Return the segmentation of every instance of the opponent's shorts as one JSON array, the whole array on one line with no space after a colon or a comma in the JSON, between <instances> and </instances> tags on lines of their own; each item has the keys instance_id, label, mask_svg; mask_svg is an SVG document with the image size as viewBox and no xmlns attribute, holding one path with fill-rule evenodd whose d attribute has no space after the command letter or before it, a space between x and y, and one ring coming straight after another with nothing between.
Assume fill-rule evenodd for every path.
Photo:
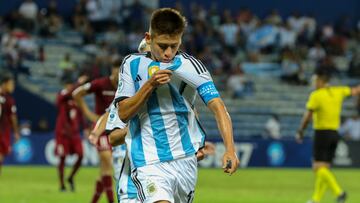
<instances>
[{"instance_id":1,"label":"opponent's shorts","mask_svg":"<svg viewBox=\"0 0 360 203\"><path fill-rule=\"evenodd\" d=\"M195 154L193 156L166 162L140 167L132 171L131 177L138 191L138 198L143 203L152 203L161 200L166 200L172 203L192 203L194 196L194 192L197 179L197 160Z\"/></svg>"},{"instance_id":2,"label":"opponent's shorts","mask_svg":"<svg viewBox=\"0 0 360 203\"><path fill-rule=\"evenodd\" d=\"M98 151L98 152L103 151L107 151L112 149L112 145L111 147L108 136L104 134L102 134L99 138L98 142L96 146L96 147Z\"/></svg>"},{"instance_id":3,"label":"opponent's shorts","mask_svg":"<svg viewBox=\"0 0 360 203\"><path fill-rule=\"evenodd\" d=\"M332 161L335 156L335 153L339 139L340 138L338 132L334 130L315 130L315 133L313 147L313 157L315 161L333 162Z\"/></svg>"},{"instance_id":4,"label":"opponent's shorts","mask_svg":"<svg viewBox=\"0 0 360 203\"><path fill-rule=\"evenodd\" d=\"M76 154L80 156L81 156L83 155L83 151L82 142L80 135L78 136L73 136L73 137L57 139L56 141L55 154L58 156L64 156L72 154Z\"/></svg>"}]
</instances>

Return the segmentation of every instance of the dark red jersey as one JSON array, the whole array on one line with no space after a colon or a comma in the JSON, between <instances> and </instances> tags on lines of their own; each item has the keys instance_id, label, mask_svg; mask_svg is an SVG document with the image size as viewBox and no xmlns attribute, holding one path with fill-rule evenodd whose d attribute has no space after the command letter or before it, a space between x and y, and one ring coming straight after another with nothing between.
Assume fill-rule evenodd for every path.
<instances>
[{"instance_id":1,"label":"dark red jersey","mask_svg":"<svg viewBox=\"0 0 360 203\"><path fill-rule=\"evenodd\" d=\"M95 97L95 112L97 115L101 115L105 113L105 111L109 106L113 100L114 98L117 87L113 86L109 77L105 77L97 79L96 79L89 83L85 84L85 89L86 89L88 93L94 93Z\"/></svg>"},{"instance_id":2,"label":"dark red jersey","mask_svg":"<svg viewBox=\"0 0 360 203\"><path fill-rule=\"evenodd\" d=\"M11 117L16 114L16 108L15 101L11 95L9 94L0 94L0 145L6 146L10 146L10 137L12 128L12 124Z\"/></svg>"},{"instance_id":3,"label":"dark red jersey","mask_svg":"<svg viewBox=\"0 0 360 203\"><path fill-rule=\"evenodd\" d=\"M76 104L72 97L72 93L75 88L73 88L70 90L63 89L59 94L58 92L56 103L58 110L55 132L57 137L63 137L80 136L81 124L84 128L85 124L84 118L81 111L77 105Z\"/></svg>"}]
</instances>

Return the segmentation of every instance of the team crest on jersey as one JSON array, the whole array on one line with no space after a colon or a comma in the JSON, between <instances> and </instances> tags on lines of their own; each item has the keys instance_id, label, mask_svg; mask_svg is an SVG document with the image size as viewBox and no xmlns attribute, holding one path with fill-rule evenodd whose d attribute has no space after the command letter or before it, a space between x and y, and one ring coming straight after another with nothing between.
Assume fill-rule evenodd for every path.
<instances>
[{"instance_id":1,"label":"team crest on jersey","mask_svg":"<svg viewBox=\"0 0 360 203\"><path fill-rule=\"evenodd\" d=\"M149 183L147 186L147 191L149 195L149 196L153 196L157 191L157 187L156 187L155 183L151 182L153 183Z\"/></svg>"},{"instance_id":2,"label":"team crest on jersey","mask_svg":"<svg viewBox=\"0 0 360 203\"><path fill-rule=\"evenodd\" d=\"M148 69L148 73L149 79L156 71L160 70L160 67L157 65L152 65L154 66L150 66Z\"/></svg>"},{"instance_id":3,"label":"team crest on jersey","mask_svg":"<svg viewBox=\"0 0 360 203\"><path fill-rule=\"evenodd\" d=\"M118 91L121 91L122 90L124 85L123 86L123 82L124 81L120 80L118 86Z\"/></svg>"}]
</instances>

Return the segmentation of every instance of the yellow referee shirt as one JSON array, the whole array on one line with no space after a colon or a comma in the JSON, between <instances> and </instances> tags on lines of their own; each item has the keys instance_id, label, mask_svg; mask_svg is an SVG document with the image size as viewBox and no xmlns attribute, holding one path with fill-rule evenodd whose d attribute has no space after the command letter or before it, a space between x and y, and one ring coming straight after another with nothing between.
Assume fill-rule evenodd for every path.
<instances>
[{"instance_id":1,"label":"yellow referee shirt","mask_svg":"<svg viewBox=\"0 0 360 203\"><path fill-rule=\"evenodd\" d=\"M342 104L344 98L351 95L351 88L346 86L333 87L329 87L321 88L312 92L310 96L306 105L307 109L313 111L313 128L316 130L338 130L340 123L340 119Z\"/></svg>"}]
</instances>

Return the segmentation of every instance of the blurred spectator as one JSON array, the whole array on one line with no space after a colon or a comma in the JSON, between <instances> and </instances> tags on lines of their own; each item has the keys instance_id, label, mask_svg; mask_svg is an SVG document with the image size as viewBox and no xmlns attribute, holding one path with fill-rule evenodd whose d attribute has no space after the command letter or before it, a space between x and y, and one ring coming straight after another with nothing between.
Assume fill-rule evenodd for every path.
<instances>
[{"instance_id":1,"label":"blurred spectator","mask_svg":"<svg viewBox=\"0 0 360 203\"><path fill-rule=\"evenodd\" d=\"M345 137L345 139L356 141L360 141L360 117L359 115L355 115L355 116L349 118L344 122L339 131L341 132L339 133Z\"/></svg>"},{"instance_id":2,"label":"blurred spectator","mask_svg":"<svg viewBox=\"0 0 360 203\"><path fill-rule=\"evenodd\" d=\"M308 52L308 59L312 60L316 62L318 62L323 59L326 55L325 49L322 46L320 42L316 42L315 45L316 46L311 47Z\"/></svg>"},{"instance_id":3,"label":"blurred spectator","mask_svg":"<svg viewBox=\"0 0 360 203\"><path fill-rule=\"evenodd\" d=\"M304 79L303 70L303 69L299 60L299 58L295 53L295 52L289 49L285 49L283 52L282 60L281 64L282 70L282 74L281 79L286 82L290 84L301 85L305 85L306 83Z\"/></svg>"},{"instance_id":4,"label":"blurred spectator","mask_svg":"<svg viewBox=\"0 0 360 203\"><path fill-rule=\"evenodd\" d=\"M221 36L225 46L228 48L235 50L235 48L237 44L237 40L239 29L238 25L234 23L233 19L229 10L225 10L223 15L224 21L225 22L221 25L220 26L219 31L221 34Z\"/></svg>"},{"instance_id":5,"label":"blurred spectator","mask_svg":"<svg viewBox=\"0 0 360 203\"><path fill-rule=\"evenodd\" d=\"M354 51L354 54L351 60L350 65L348 71L348 76L351 77L355 77L360 78L360 53L357 52L359 51Z\"/></svg>"},{"instance_id":6,"label":"blurred spectator","mask_svg":"<svg viewBox=\"0 0 360 203\"><path fill-rule=\"evenodd\" d=\"M253 86L252 82L248 80L248 79L244 73L239 66L237 67L232 69L232 71L227 81L227 88L230 93L234 99L238 98L242 98L245 96L251 95L253 92Z\"/></svg>"},{"instance_id":7,"label":"blurred spectator","mask_svg":"<svg viewBox=\"0 0 360 203\"><path fill-rule=\"evenodd\" d=\"M75 68L75 64L72 62L71 57L69 53L67 53L63 56L65 57L59 62L59 66L60 70L61 80L63 80L65 78L73 78L73 73Z\"/></svg>"},{"instance_id":8,"label":"blurred spectator","mask_svg":"<svg viewBox=\"0 0 360 203\"><path fill-rule=\"evenodd\" d=\"M20 127L19 125L20 131L21 136L27 136L31 135L32 131L31 130L31 121L24 121L20 122Z\"/></svg>"},{"instance_id":9,"label":"blurred spectator","mask_svg":"<svg viewBox=\"0 0 360 203\"><path fill-rule=\"evenodd\" d=\"M294 12L287 20L287 22L291 29L292 30L297 34L299 34L303 31L305 22L304 18L301 17L298 12Z\"/></svg>"},{"instance_id":10,"label":"blurred spectator","mask_svg":"<svg viewBox=\"0 0 360 203\"><path fill-rule=\"evenodd\" d=\"M87 23L87 10L86 8L87 0L79 0L79 3L75 6L74 10L74 14L72 20L73 20L73 24L74 28L78 31L84 31L85 27Z\"/></svg>"},{"instance_id":11,"label":"blurred spectator","mask_svg":"<svg viewBox=\"0 0 360 203\"><path fill-rule=\"evenodd\" d=\"M55 0L51 0L49 3L49 7L46 9L42 9L39 16L39 32L40 36L47 37L51 37L55 36L57 32L61 29L62 25L62 19L57 10L57 4Z\"/></svg>"},{"instance_id":12,"label":"blurred spectator","mask_svg":"<svg viewBox=\"0 0 360 203\"><path fill-rule=\"evenodd\" d=\"M295 47L296 41L296 37L297 37L296 33L292 30L291 29L289 25L284 25L286 26L281 26L279 29L280 43L280 47L283 48L288 48L293 49Z\"/></svg>"},{"instance_id":13,"label":"blurred spectator","mask_svg":"<svg viewBox=\"0 0 360 203\"><path fill-rule=\"evenodd\" d=\"M278 25L282 24L282 19L277 10L272 10L269 16L266 17L265 20L267 22L274 25Z\"/></svg>"},{"instance_id":14,"label":"blurred spectator","mask_svg":"<svg viewBox=\"0 0 360 203\"><path fill-rule=\"evenodd\" d=\"M267 120L267 121L265 125L265 137L277 140L281 139L281 133L280 135L281 128L278 115L274 114Z\"/></svg>"},{"instance_id":15,"label":"blurred spectator","mask_svg":"<svg viewBox=\"0 0 360 203\"><path fill-rule=\"evenodd\" d=\"M24 0L22 4L20 5L19 10L19 14L21 15L24 28L25 29L28 31L32 31L34 28L36 21L38 13L38 9L39 11L37 4L31 0Z\"/></svg>"},{"instance_id":16,"label":"blurred spectator","mask_svg":"<svg viewBox=\"0 0 360 203\"><path fill-rule=\"evenodd\" d=\"M340 73L338 69L336 67L334 63L333 58L332 56L327 55L324 59L320 61L320 64L318 68L322 69L329 73L329 74L334 76L335 75L339 75Z\"/></svg>"}]
</instances>

